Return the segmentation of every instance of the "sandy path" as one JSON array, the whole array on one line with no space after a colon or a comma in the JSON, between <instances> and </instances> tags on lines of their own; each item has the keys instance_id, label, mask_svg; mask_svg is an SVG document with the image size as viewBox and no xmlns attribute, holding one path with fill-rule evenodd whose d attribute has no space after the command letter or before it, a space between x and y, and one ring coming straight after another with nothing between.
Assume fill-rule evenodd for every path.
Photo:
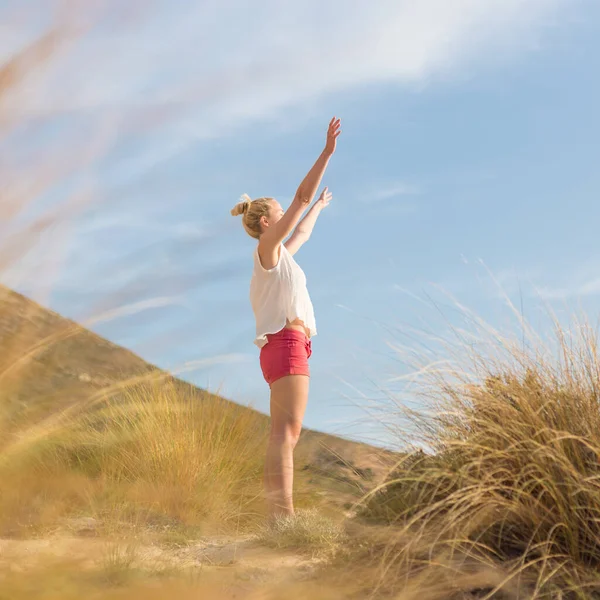
<instances>
[{"instance_id":1,"label":"sandy path","mask_svg":"<svg viewBox=\"0 0 600 600\"><path fill-rule=\"evenodd\" d=\"M53 537L44 539L0 539L0 568L22 573L25 577L30 569L58 562L65 562L76 565L77 570L134 569L138 572L147 572L149 576L170 569L176 572L197 574L202 578L208 578L238 591L250 591L259 587L302 579L311 575L320 561L289 550L276 550L262 546L252 538L205 538L183 547L167 547L153 544L95 538L67 537Z\"/></svg>"}]
</instances>

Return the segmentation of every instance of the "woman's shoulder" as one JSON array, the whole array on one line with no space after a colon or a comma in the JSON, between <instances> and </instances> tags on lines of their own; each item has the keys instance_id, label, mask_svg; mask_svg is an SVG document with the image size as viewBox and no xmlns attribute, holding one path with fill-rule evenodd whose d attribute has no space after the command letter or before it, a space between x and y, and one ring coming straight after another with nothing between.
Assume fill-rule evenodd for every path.
<instances>
[{"instance_id":1,"label":"woman's shoulder","mask_svg":"<svg viewBox=\"0 0 600 600\"><path fill-rule=\"evenodd\" d=\"M272 256L270 262L267 257L267 263L274 263L272 267L268 268L264 267L265 261L265 254L261 256L259 243L257 244L254 250L254 260L255 270L261 271L266 273L277 272L282 262L288 264L291 256L283 244L281 244L275 248L276 254Z\"/></svg>"}]
</instances>

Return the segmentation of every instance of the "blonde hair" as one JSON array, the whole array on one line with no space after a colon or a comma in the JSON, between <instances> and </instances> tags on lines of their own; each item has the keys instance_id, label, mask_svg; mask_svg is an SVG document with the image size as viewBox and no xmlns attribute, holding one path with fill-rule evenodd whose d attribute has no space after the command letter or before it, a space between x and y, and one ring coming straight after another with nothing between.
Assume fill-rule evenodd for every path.
<instances>
[{"instance_id":1,"label":"blonde hair","mask_svg":"<svg viewBox=\"0 0 600 600\"><path fill-rule=\"evenodd\" d=\"M242 223L247 233L252 237L258 239L262 232L260 220L263 216L267 217L271 208L271 202L273 198L267 197L263 197L253 200L246 194L241 196L240 202L231 210L232 216L242 215Z\"/></svg>"}]
</instances>

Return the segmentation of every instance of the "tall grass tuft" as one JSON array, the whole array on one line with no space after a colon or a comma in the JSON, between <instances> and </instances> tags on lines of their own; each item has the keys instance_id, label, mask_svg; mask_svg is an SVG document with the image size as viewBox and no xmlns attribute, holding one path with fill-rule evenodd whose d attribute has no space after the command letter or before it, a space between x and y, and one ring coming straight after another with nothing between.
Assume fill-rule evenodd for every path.
<instances>
[{"instance_id":1,"label":"tall grass tuft","mask_svg":"<svg viewBox=\"0 0 600 600\"><path fill-rule=\"evenodd\" d=\"M384 552L387 576L421 570L424 562L442 563L441 556L464 565L474 561L487 569L492 564L509 570L503 584L519 580L534 598L571 589L600 592L600 370L597 333L590 326L578 324L571 332L558 328L557 345L532 350L518 342L510 343L497 336L492 347L494 354L471 354L468 368L429 372L426 389L426 409L419 413L406 410L404 414L420 434L421 448L405 455L384 486L367 499L364 509L365 517L388 525L392 540Z\"/></svg>"},{"instance_id":2,"label":"tall grass tuft","mask_svg":"<svg viewBox=\"0 0 600 600\"><path fill-rule=\"evenodd\" d=\"M202 398L191 388L166 384L155 386L147 384L126 392L123 404L112 404L89 420L87 434L78 450L93 447L82 467L92 472L96 469L112 482L123 484L128 499L189 523L197 523L209 519L224 523L257 514L261 500L263 458L267 435L267 420L259 414L210 394Z\"/></svg>"},{"instance_id":3,"label":"tall grass tuft","mask_svg":"<svg viewBox=\"0 0 600 600\"><path fill-rule=\"evenodd\" d=\"M315 555L328 557L335 555L339 547L346 539L343 524L332 520L315 509L298 511L294 516L280 516L271 523L264 527L259 537L259 541L264 544L279 549L294 549L305 552L310 552Z\"/></svg>"},{"instance_id":4,"label":"tall grass tuft","mask_svg":"<svg viewBox=\"0 0 600 600\"><path fill-rule=\"evenodd\" d=\"M4 530L43 529L73 514L93 515L102 523L154 526L160 528L177 525L194 526L216 524L222 528L239 527L250 523L262 513L262 474L268 422L264 416L208 393L202 394L190 386L174 382L150 380L123 391L118 396L41 433L3 464L0 500Z\"/></svg>"}]
</instances>

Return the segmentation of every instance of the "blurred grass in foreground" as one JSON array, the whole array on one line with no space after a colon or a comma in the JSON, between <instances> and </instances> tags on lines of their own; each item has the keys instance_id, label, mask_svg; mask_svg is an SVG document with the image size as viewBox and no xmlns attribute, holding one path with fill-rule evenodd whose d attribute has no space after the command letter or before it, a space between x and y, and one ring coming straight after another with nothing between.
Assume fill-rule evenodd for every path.
<instances>
[{"instance_id":1,"label":"blurred grass in foreground","mask_svg":"<svg viewBox=\"0 0 600 600\"><path fill-rule=\"evenodd\" d=\"M33 531L56 525L57 518L81 512L98 517L100 522L159 523L175 523L193 526L211 521L222 525L245 524L260 515L263 459L268 421L259 414L207 393L205 399L199 399L197 389L188 393L165 382L143 384L125 391L114 400L108 400L89 412L72 418L58 426L53 424L47 433L37 431L30 444L21 443L22 449L1 465L0 527L5 531L14 530L17 522ZM26 430L13 435L28 436Z\"/></svg>"}]
</instances>

